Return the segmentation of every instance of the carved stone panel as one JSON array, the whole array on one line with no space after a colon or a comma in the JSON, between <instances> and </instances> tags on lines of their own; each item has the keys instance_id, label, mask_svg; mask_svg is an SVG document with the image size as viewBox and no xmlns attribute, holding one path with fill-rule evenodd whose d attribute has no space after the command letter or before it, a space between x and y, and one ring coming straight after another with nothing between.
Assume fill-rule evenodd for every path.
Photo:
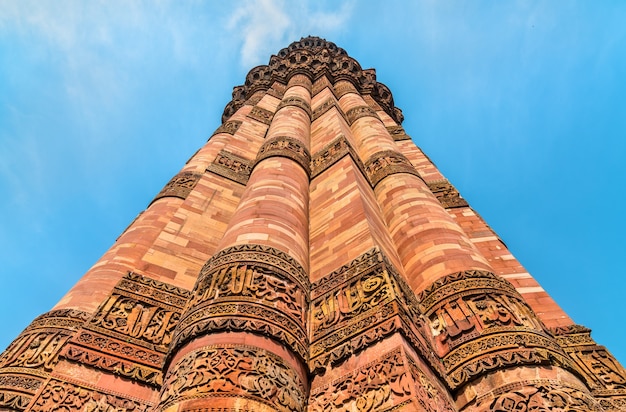
<instances>
[{"instance_id":1,"label":"carved stone panel","mask_svg":"<svg viewBox=\"0 0 626 412\"><path fill-rule=\"evenodd\" d=\"M396 141L409 140L411 139L411 137L407 135L405 131L402 126L388 126L387 129L392 138Z\"/></svg>"},{"instance_id":2,"label":"carved stone panel","mask_svg":"<svg viewBox=\"0 0 626 412\"><path fill-rule=\"evenodd\" d=\"M290 256L276 249L266 246L250 244L231 247L223 250L210 259L201 271L190 302L177 329L173 347L180 345L192 338L212 331L225 330L237 330L263 334L282 342L288 346L297 354L306 360L308 343L305 321L309 303L309 287L308 276L303 268Z\"/></svg>"},{"instance_id":3,"label":"carved stone panel","mask_svg":"<svg viewBox=\"0 0 626 412\"><path fill-rule=\"evenodd\" d=\"M185 199L193 189L201 177L201 174L190 172L181 172L172 178L152 201L152 203L160 198L169 197L177 197L183 199Z\"/></svg>"},{"instance_id":4,"label":"carved stone panel","mask_svg":"<svg viewBox=\"0 0 626 412\"><path fill-rule=\"evenodd\" d=\"M241 125L243 121L233 120L232 121L228 121L223 123L222 124L213 134L214 135L221 133L225 133L227 134L234 135Z\"/></svg>"},{"instance_id":5,"label":"carved stone panel","mask_svg":"<svg viewBox=\"0 0 626 412\"><path fill-rule=\"evenodd\" d=\"M383 151L373 154L372 157L365 162L365 169L370 183L373 188L386 177L398 173L407 173L421 178L417 171L406 157L399 152L391 151Z\"/></svg>"},{"instance_id":6,"label":"carved stone panel","mask_svg":"<svg viewBox=\"0 0 626 412\"><path fill-rule=\"evenodd\" d=\"M170 406L189 399L226 397L231 399L242 398L261 402L280 411L303 411L305 406L305 388L297 373L280 358L269 352L258 348L240 345L208 346L200 348L189 353L171 368L166 377L160 397L159 410L163 410Z\"/></svg>"},{"instance_id":7,"label":"carved stone panel","mask_svg":"<svg viewBox=\"0 0 626 412\"><path fill-rule=\"evenodd\" d=\"M305 111L310 119L312 115L311 108L308 102L301 98L296 96L290 96L292 97L285 98L280 102L276 110L276 112L285 107L290 106L294 106L299 108Z\"/></svg>"},{"instance_id":8,"label":"carved stone panel","mask_svg":"<svg viewBox=\"0 0 626 412\"><path fill-rule=\"evenodd\" d=\"M126 398L115 394L106 393L96 389L67 382L56 379L51 379L46 385L38 396L29 411L36 412L62 411L67 412L148 412L153 406L150 402L143 400Z\"/></svg>"},{"instance_id":9,"label":"carved stone panel","mask_svg":"<svg viewBox=\"0 0 626 412\"><path fill-rule=\"evenodd\" d=\"M444 180L433 181L428 183L428 186L431 191L437 198L444 208L450 208L463 207L468 206L467 201L461 197L459 193L454 186L444 179Z\"/></svg>"},{"instance_id":10,"label":"carved stone panel","mask_svg":"<svg viewBox=\"0 0 626 412\"><path fill-rule=\"evenodd\" d=\"M251 118L267 125L270 125L273 117L274 113L268 110L258 106L254 106L248 115Z\"/></svg>"},{"instance_id":11,"label":"carved stone panel","mask_svg":"<svg viewBox=\"0 0 626 412\"><path fill-rule=\"evenodd\" d=\"M441 386L434 383L418 368L416 363L402 348L398 348L347 375L335 380L331 384L312 390L309 400L309 412L389 411L400 409L438 412L455 411L450 397Z\"/></svg>"},{"instance_id":12,"label":"carved stone panel","mask_svg":"<svg viewBox=\"0 0 626 412\"><path fill-rule=\"evenodd\" d=\"M14 340L0 357L0 409L5 408L12 410L24 410L32 398L58 362L60 352L71 337L89 317L86 313L78 311L65 309L52 311L38 317Z\"/></svg>"},{"instance_id":13,"label":"carved stone panel","mask_svg":"<svg viewBox=\"0 0 626 412\"><path fill-rule=\"evenodd\" d=\"M517 365L532 364L557 364L572 370L573 365L562 349L510 283L489 272L479 271L467 271L453 274L438 280L419 296L421 309L428 321L434 347L442 359L450 388L457 388L470 380L495 369Z\"/></svg>"},{"instance_id":14,"label":"carved stone panel","mask_svg":"<svg viewBox=\"0 0 626 412\"><path fill-rule=\"evenodd\" d=\"M378 119L378 116L375 111L371 107L367 106L358 106L360 107L355 107L351 109L346 112L346 117L350 126L357 120L364 117L374 117Z\"/></svg>"},{"instance_id":15,"label":"carved stone panel","mask_svg":"<svg viewBox=\"0 0 626 412\"><path fill-rule=\"evenodd\" d=\"M217 156L213 163L207 167L207 171L209 171L236 182L244 185L248 182L252 168L251 165L251 161L238 156L228 151L222 150Z\"/></svg>"},{"instance_id":16,"label":"carved stone panel","mask_svg":"<svg viewBox=\"0 0 626 412\"><path fill-rule=\"evenodd\" d=\"M109 298L104 301L93 316L75 336L61 354L69 360L100 369L116 373L131 379L158 386L162 381L161 368L173 336L173 332L180 319L180 314L190 295L189 291L130 272L117 284Z\"/></svg>"},{"instance_id":17,"label":"carved stone panel","mask_svg":"<svg viewBox=\"0 0 626 412\"><path fill-rule=\"evenodd\" d=\"M312 286L312 295L309 325L311 344L309 352L309 367L312 372L319 373L327 367L363 350L384 337L396 332L402 333L411 343L432 365L440 373L440 362L421 333L423 328L414 293L377 247L369 251L316 282Z\"/></svg>"},{"instance_id":18,"label":"carved stone panel","mask_svg":"<svg viewBox=\"0 0 626 412\"><path fill-rule=\"evenodd\" d=\"M626 371L605 347L597 344L591 336L591 330L579 325L571 325L566 327L556 328L552 330L558 342L574 362L580 375L584 377L585 382L595 396L605 405L607 410L622 410L614 406L620 404L626 407Z\"/></svg>"},{"instance_id":19,"label":"carved stone panel","mask_svg":"<svg viewBox=\"0 0 626 412\"><path fill-rule=\"evenodd\" d=\"M357 167L363 175L367 179L364 166L356 152L343 135L339 135L338 137L319 151L312 157L311 163L311 179L319 175L325 170L344 157L344 156L349 154Z\"/></svg>"},{"instance_id":20,"label":"carved stone panel","mask_svg":"<svg viewBox=\"0 0 626 412\"><path fill-rule=\"evenodd\" d=\"M307 149L301 141L287 136L277 136L266 141L259 150L255 164L257 164L262 160L271 157L277 156L289 158L299 164L307 173L310 173L310 165L311 157Z\"/></svg>"}]
</instances>

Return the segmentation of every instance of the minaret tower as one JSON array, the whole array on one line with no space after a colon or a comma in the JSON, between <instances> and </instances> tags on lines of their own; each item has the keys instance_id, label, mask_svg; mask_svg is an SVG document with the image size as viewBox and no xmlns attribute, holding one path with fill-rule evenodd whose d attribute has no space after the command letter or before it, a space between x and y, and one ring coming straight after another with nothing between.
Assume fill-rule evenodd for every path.
<instances>
[{"instance_id":1,"label":"minaret tower","mask_svg":"<svg viewBox=\"0 0 626 412\"><path fill-rule=\"evenodd\" d=\"M585 327L575 325L507 249L504 243L448 182L402 129L403 113L395 106L390 90L339 47L318 37L307 37L281 50L265 65L252 69L225 109L220 127L117 239L115 243L51 311L35 319L0 356L0 411L159 411L170 412L317 411L626 411L626 372L604 347L596 344Z\"/></svg>"}]
</instances>

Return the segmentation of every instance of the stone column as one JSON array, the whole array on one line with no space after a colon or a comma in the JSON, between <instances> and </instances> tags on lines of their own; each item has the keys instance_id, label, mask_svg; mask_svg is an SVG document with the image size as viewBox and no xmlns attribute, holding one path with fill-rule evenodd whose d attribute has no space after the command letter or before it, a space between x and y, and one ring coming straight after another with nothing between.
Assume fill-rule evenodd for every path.
<instances>
[{"instance_id":1,"label":"stone column","mask_svg":"<svg viewBox=\"0 0 626 412\"><path fill-rule=\"evenodd\" d=\"M308 214L311 80L303 75L294 75L275 113L240 202L218 247L219 251L204 266L176 330L160 400L160 408L165 411L175 411L201 407L254 409L261 411L280 411L303 410L308 392L306 361L308 346L306 327L309 300L308 255Z\"/></svg>"},{"instance_id":2,"label":"stone column","mask_svg":"<svg viewBox=\"0 0 626 412\"><path fill-rule=\"evenodd\" d=\"M572 363L545 327L509 282L496 276L488 262L479 252L464 232L440 204L405 156L400 152L385 126L376 113L363 99L351 83L344 81L337 84L335 89L354 136L358 151L396 246L411 288L417 293L420 310L426 321L425 333L442 362L447 385L455 397L458 409L479 410L517 410L530 403L548 407L556 405L555 394L563 394L563 403L574 406L583 401L592 409L594 402L584 385L576 376ZM522 395L511 404L507 397L509 387L515 387Z\"/></svg>"}]
</instances>

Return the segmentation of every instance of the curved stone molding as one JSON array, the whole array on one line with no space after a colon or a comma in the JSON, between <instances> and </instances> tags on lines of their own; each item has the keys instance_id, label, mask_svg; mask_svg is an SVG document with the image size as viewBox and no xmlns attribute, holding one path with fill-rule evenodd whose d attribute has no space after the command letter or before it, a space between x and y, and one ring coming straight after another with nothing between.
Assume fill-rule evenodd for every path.
<instances>
[{"instance_id":1,"label":"curved stone molding","mask_svg":"<svg viewBox=\"0 0 626 412\"><path fill-rule=\"evenodd\" d=\"M252 170L251 161L243 158L225 150L221 150L212 164L209 165L206 170L241 184L246 185L249 179Z\"/></svg>"},{"instance_id":2,"label":"curved stone molding","mask_svg":"<svg viewBox=\"0 0 626 412\"><path fill-rule=\"evenodd\" d=\"M399 173L407 173L419 177L421 180L421 177L415 168L405 156L398 152L388 150L375 153L370 159L365 162L365 168L369 182L374 189L382 180L388 176Z\"/></svg>"},{"instance_id":3,"label":"curved stone molding","mask_svg":"<svg viewBox=\"0 0 626 412\"><path fill-rule=\"evenodd\" d=\"M89 317L88 313L69 309L54 310L38 317L12 342L0 357L0 409L17 410L25 410L32 398L42 385L58 362L60 352L72 336Z\"/></svg>"},{"instance_id":4,"label":"curved stone molding","mask_svg":"<svg viewBox=\"0 0 626 412\"><path fill-rule=\"evenodd\" d=\"M350 126L357 120L364 117L374 117L379 119L378 115L376 114L375 110L368 106L358 106L360 107L355 107L351 109L346 112L346 117Z\"/></svg>"},{"instance_id":5,"label":"curved stone molding","mask_svg":"<svg viewBox=\"0 0 626 412\"><path fill-rule=\"evenodd\" d=\"M388 126L387 129L392 138L396 141L411 140L411 137L408 135L406 133L402 126Z\"/></svg>"},{"instance_id":6,"label":"curved stone molding","mask_svg":"<svg viewBox=\"0 0 626 412\"><path fill-rule=\"evenodd\" d=\"M277 136L266 141L260 148L254 166L264 159L277 156L280 157L284 157L292 160L299 164L309 175L310 173L310 166L311 156L306 148L299 140L286 136Z\"/></svg>"},{"instance_id":7,"label":"curved stone molding","mask_svg":"<svg viewBox=\"0 0 626 412\"><path fill-rule=\"evenodd\" d=\"M456 411L445 389L434 383L419 369L416 363L402 348L398 348L349 374L336 379L332 383L316 389L311 393L309 401L309 411L314 412L321 412L334 411L340 412L359 411L367 412L395 410L404 407L408 410L415 410L433 412L452 412Z\"/></svg>"},{"instance_id":8,"label":"curved stone molding","mask_svg":"<svg viewBox=\"0 0 626 412\"><path fill-rule=\"evenodd\" d=\"M302 74L313 80L326 76L330 82L336 82L342 80L348 80L361 93L370 95L397 123L401 123L403 119L401 110L395 107L392 95L387 86L377 82L374 70L363 70L357 61L347 55L346 51L337 47L334 43L315 37L308 37L293 43L288 47L280 50L278 54L271 57L268 66L257 66L248 73L244 86L240 86L233 91L233 99L226 107L222 118L224 122L243 105L245 100L260 90L267 91L277 82L286 85L295 74Z\"/></svg>"},{"instance_id":9,"label":"curved stone molding","mask_svg":"<svg viewBox=\"0 0 626 412\"><path fill-rule=\"evenodd\" d=\"M600 412L604 411L600 403L591 396L586 388L567 385L562 381L542 379L517 382L503 386L477 399L475 405L471 410L481 412L536 411L595 411Z\"/></svg>"},{"instance_id":10,"label":"curved stone molding","mask_svg":"<svg viewBox=\"0 0 626 412\"><path fill-rule=\"evenodd\" d=\"M483 271L467 271L453 274L440 279L419 295L420 307L429 324L434 346L442 360L449 386L454 389L481 375L500 368L518 365L545 364L558 365L576 371L569 358L510 283L489 272Z\"/></svg>"},{"instance_id":11,"label":"curved stone molding","mask_svg":"<svg viewBox=\"0 0 626 412\"><path fill-rule=\"evenodd\" d=\"M303 411L306 404L306 390L297 373L279 357L263 349L241 345L214 345L202 347L187 354L171 368L166 377L160 397L159 410L164 410L170 406L190 399L220 397L249 399L261 402L280 411Z\"/></svg>"},{"instance_id":12,"label":"curved stone molding","mask_svg":"<svg viewBox=\"0 0 626 412\"><path fill-rule=\"evenodd\" d=\"M151 204L157 200L166 197L176 197L184 200L193 189L201 177L201 174L190 172L181 172L172 178L152 201Z\"/></svg>"},{"instance_id":13,"label":"curved stone molding","mask_svg":"<svg viewBox=\"0 0 626 412\"><path fill-rule=\"evenodd\" d=\"M177 347L191 339L213 331L236 330L262 334L284 343L303 359L307 359L308 340L306 330L306 316L309 304L309 290L308 273L290 256L272 247L251 244L235 246L222 250L207 262L201 271L191 299L175 334L175 339L170 350L171 354Z\"/></svg>"},{"instance_id":14,"label":"curved stone molding","mask_svg":"<svg viewBox=\"0 0 626 412\"><path fill-rule=\"evenodd\" d=\"M290 96L292 97L285 98L281 101L277 107L276 112L285 107L292 106L298 107L306 112L310 120L312 116L311 108L308 102L301 98L296 96Z\"/></svg>"}]
</instances>

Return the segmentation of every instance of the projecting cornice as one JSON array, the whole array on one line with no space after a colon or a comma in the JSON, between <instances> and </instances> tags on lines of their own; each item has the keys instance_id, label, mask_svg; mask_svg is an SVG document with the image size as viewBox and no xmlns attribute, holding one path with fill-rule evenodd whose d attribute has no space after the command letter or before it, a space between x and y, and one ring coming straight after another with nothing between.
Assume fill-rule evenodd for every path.
<instances>
[{"instance_id":1,"label":"projecting cornice","mask_svg":"<svg viewBox=\"0 0 626 412\"><path fill-rule=\"evenodd\" d=\"M325 75L332 82L346 80L352 83L359 92L364 95L370 95L380 106L383 110L399 124L403 121L402 111L394 105L392 93L386 85L376 81L375 70L371 69L364 70L356 60L347 55L346 51L332 43L318 37L305 37L281 50L270 58L269 64L255 67L247 74L245 84L234 88L232 101L227 104L222 119L223 123L250 99L254 93L261 91L268 91L275 81L286 85L291 77L297 74L304 74L314 81Z\"/></svg>"}]
</instances>

